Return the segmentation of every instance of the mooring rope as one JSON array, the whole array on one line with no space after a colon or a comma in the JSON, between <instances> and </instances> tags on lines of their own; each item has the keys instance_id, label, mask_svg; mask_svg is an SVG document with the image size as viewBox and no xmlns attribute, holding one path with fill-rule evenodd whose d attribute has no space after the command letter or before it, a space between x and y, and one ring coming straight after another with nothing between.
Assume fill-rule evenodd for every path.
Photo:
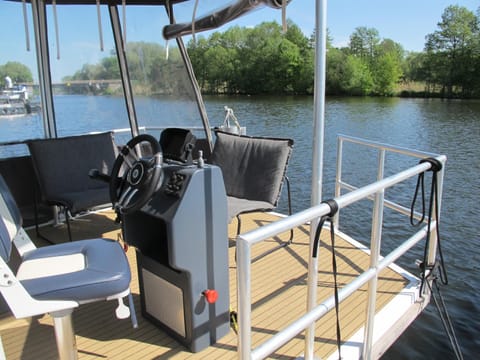
<instances>
[{"instance_id":1,"label":"mooring rope","mask_svg":"<svg viewBox=\"0 0 480 360\"><path fill-rule=\"evenodd\" d=\"M428 286L431 293L440 317L443 326L448 338L449 338L451 345L457 359L459 360L463 360L462 351L457 338L454 328L453 323L450 316L439 286L437 280L437 276L432 272L430 276L432 281L432 285L427 281Z\"/></svg>"},{"instance_id":2,"label":"mooring rope","mask_svg":"<svg viewBox=\"0 0 480 360\"><path fill-rule=\"evenodd\" d=\"M434 301L443 325L457 359L463 360L463 355L454 330L453 324L450 317L438 283L439 277L442 284L447 285L448 281L446 269L440 240L439 217L438 173L442 168L441 162L433 158L421 159L420 163L427 162L431 164L432 178L430 194L427 227L426 243L424 248L423 261L420 265L421 271L421 278L420 295L422 295L426 283ZM425 202L424 179L424 172L419 175L413 200L411 205L410 222L413 226L417 226L423 222L425 218ZM431 234L431 223L434 214L436 222L435 230L439 257L440 261L435 260L433 265L429 265L427 257ZM422 211L420 220L415 223L413 219L416 200L420 189L422 192Z\"/></svg>"},{"instance_id":3,"label":"mooring rope","mask_svg":"<svg viewBox=\"0 0 480 360\"><path fill-rule=\"evenodd\" d=\"M438 178L438 173L442 168L442 164L437 160L433 158L420 159L420 163L428 162L431 164L432 178L430 196L428 217L427 224L427 232L422 265L422 277L421 281L420 294L422 294L424 286L427 270L431 270L432 267L429 268L427 256L431 238L431 228L433 215L435 211L436 226L435 230L439 257L440 257L440 277L443 284L448 284L448 281L445 264L441 245L439 225L439 213ZM420 173L418 178L414 196L411 206L410 219L411 226L417 226L423 222L425 218L425 203L424 180L424 172ZM413 217L414 209L419 189L422 191L422 215L420 220L416 223L414 222Z\"/></svg>"}]
</instances>

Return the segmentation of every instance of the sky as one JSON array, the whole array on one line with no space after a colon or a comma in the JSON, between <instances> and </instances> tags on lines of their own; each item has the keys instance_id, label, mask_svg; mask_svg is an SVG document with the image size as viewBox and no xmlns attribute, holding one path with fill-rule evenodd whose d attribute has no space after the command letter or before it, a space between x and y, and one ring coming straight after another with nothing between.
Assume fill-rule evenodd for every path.
<instances>
[{"instance_id":1,"label":"sky","mask_svg":"<svg viewBox=\"0 0 480 360\"><path fill-rule=\"evenodd\" d=\"M448 5L461 5L475 13L480 7L480 0L360 0L330 0L327 5L327 24L334 46L339 47L348 45L350 35L359 27L376 28L381 38L388 38L400 44L408 51L423 51L425 36L438 29L437 23L441 20L441 16ZM113 41L107 29L109 22L106 7L102 8L102 28L105 51L101 53L98 26L95 6L67 11L65 7L57 6L59 40L57 45L53 24L49 29L50 37L50 53L52 57L52 78L58 82L64 75L70 75L86 63L96 63L100 58L108 55L113 46ZM9 61L18 61L27 65L33 70L36 66L34 51L26 52L26 41L21 3L0 0L0 23L2 27L0 46L0 66ZM127 41L150 41L165 44L161 34L164 23L162 21L163 11L148 7L137 9L127 8ZM300 27L306 36L311 36L315 26L315 0L292 0L287 9L287 17ZM282 21L281 11L262 7L228 24L220 27L218 31L226 31L231 24L248 27L252 27L264 21ZM198 17L233 1L200 0L197 11ZM177 22L191 20L195 1L190 1L178 6ZM34 48L32 26L30 22L29 32L30 44ZM49 6L47 17L52 18L53 11ZM28 18L31 19L31 10L27 8ZM60 53L60 60L56 59L58 49ZM196 35L208 36L209 32Z\"/></svg>"}]
</instances>

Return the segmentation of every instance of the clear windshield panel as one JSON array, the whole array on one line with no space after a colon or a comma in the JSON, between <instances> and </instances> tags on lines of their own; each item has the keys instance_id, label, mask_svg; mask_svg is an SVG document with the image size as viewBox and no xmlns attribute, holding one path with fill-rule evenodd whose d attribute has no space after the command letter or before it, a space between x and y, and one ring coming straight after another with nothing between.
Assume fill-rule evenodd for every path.
<instances>
[{"instance_id":1,"label":"clear windshield panel","mask_svg":"<svg viewBox=\"0 0 480 360\"><path fill-rule=\"evenodd\" d=\"M33 28L30 5L25 5L27 26L24 25L23 7L21 2L0 1L0 23L3 29L0 36L1 40L0 63L0 158L25 155L29 152L24 145L10 145L14 143L21 142L27 139L44 137L44 130L40 105L35 45L33 34Z\"/></svg>"},{"instance_id":2,"label":"clear windshield panel","mask_svg":"<svg viewBox=\"0 0 480 360\"><path fill-rule=\"evenodd\" d=\"M59 5L55 7L47 5L47 14L50 63L53 86L55 117L58 137L125 128L129 128L129 124L120 76L118 62L111 28L108 8L104 6L94 6Z\"/></svg>"},{"instance_id":3,"label":"clear windshield panel","mask_svg":"<svg viewBox=\"0 0 480 360\"><path fill-rule=\"evenodd\" d=\"M168 24L168 18L164 7L158 6L129 6L126 10L126 21L122 23L123 30L126 31L126 51L133 91L138 123L141 128L146 127L151 134L158 137L162 129L169 127L181 127L193 129L198 136L205 137L203 126L191 83L176 42L164 40L162 34L163 27ZM123 10L119 6L120 18L123 19Z\"/></svg>"},{"instance_id":4,"label":"clear windshield panel","mask_svg":"<svg viewBox=\"0 0 480 360\"><path fill-rule=\"evenodd\" d=\"M49 58L50 62L56 130L59 137L102 131L124 129L123 133L115 136L118 143L125 143L131 137L130 128L108 7L104 5L99 6L48 4L46 10ZM201 117L188 74L175 41L166 42L162 35L163 26L169 22L164 6L129 6L124 10L122 6L118 6L119 17L126 44L126 51L137 119L141 132L147 131L158 138L162 129L168 127L181 127L197 129L204 136ZM28 116L0 116L0 143L46 137L39 96L38 73L32 12L32 7L29 1L25 3L28 31L24 29L23 2L0 1L0 22L4 28L16 30L2 33L2 50L0 54L0 87L3 91L3 78L10 74L14 85L26 85L30 102L35 105ZM18 63L26 67L31 76L25 79L11 72L4 74L8 62ZM27 51L26 38L30 45Z\"/></svg>"}]
</instances>

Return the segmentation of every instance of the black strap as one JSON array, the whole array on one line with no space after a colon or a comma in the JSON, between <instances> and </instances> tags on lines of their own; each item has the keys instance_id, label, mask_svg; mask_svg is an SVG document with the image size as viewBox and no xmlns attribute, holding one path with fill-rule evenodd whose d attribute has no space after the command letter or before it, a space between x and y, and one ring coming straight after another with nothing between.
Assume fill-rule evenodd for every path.
<instances>
[{"instance_id":1,"label":"black strap","mask_svg":"<svg viewBox=\"0 0 480 360\"><path fill-rule=\"evenodd\" d=\"M436 230L438 253L440 257L440 270L439 268L441 282L444 284L448 284L448 280L441 246L439 224L439 211L438 204L439 200L438 191L438 173L442 168L441 162L433 158L420 159L420 163L430 162L431 168L427 171L432 171L432 177L430 195L426 242L425 243L422 267L422 273L420 290L420 294L422 294L424 285L427 268L427 258L430 241L431 225L433 212L435 211L436 225ZM424 172L419 175L417 185L411 207L410 222L413 226L417 226L425 220L425 205L424 182ZM422 188L422 216L419 222L414 223L413 218L413 212L420 184ZM432 266L428 270L432 271Z\"/></svg>"},{"instance_id":2,"label":"black strap","mask_svg":"<svg viewBox=\"0 0 480 360\"><path fill-rule=\"evenodd\" d=\"M329 213L321 217L318 224L316 229L315 234L312 253L312 258L317 258L318 246L319 246L320 238L321 231L326 220L329 220L330 224L330 237L331 241L332 261L332 269L334 280L334 297L335 301L336 321L337 346L338 350L338 358L341 359L341 333L339 315L339 300L338 293L337 270L336 254L335 245L335 233L333 217L338 211L338 205L335 200L331 199L322 202L328 204L330 208Z\"/></svg>"},{"instance_id":3,"label":"black strap","mask_svg":"<svg viewBox=\"0 0 480 360\"><path fill-rule=\"evenodd\" d=\"M332 225L333 223L332 218L338 211L338 205L335 200L331 199L321 202L327 204L330 208L330 212L327 214L321 217L317 226L315 234L312 253L312 257L317 258L317 254L320 238L320 234L324 224L326 220L329 220Z\"/></svg>"},{"instance_id":4,"label":"black strap","mask_svg":"<svg viewBox=\"0 0 480 360\"><path fill-rule=\"evenodd\" d=\"M423 172L418 175L416 187L410 210L410 224L415 227L419 225L424 221L425 217L425 201L424 180L424 172ZM421 217L419 221L417 222L414 221L414 213L415 203L416 203L419 190L421 190L421 198L422 204Z\"/></svg>"}]
</instances>

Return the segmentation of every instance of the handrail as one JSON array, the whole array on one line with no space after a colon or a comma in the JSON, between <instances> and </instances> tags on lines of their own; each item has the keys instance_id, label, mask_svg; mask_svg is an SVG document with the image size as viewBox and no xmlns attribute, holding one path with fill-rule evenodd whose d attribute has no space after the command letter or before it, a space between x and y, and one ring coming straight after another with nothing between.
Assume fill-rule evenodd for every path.
<instances>
[{"instance_id":1,"label":"handrail","mask_svg":"<svg viewBox=\"0 0 480 360\"><path fill-rule=\"evenodd\" d=\"M323 203L297 213L238 236L236 241L237 247L237 274L238 308L238 345L239 359L261 359L272 353L297 335L333 308L334 304L333 296L308 311L302 316L252 350L251 337L251 247L271 237L312 221L330 213L330 208L327 204ZM381 229L383 222L383 209L386 201L383 197L384 190L430 169L431 163L424 162L386 178L382 178L386 151L398 152L417 157L434 157L444 165L446 161L446 156L415 151L345 136L341 136L341 141L351 141L379 149L380 153L379 157L377 181L360 188L354 188L348 193L334 198L340 210L362 199L375 199L371 244L372 244L370 268L340 290L338 294L341 302L364 284L370 281L369 289L374 293L369 295L367 309L375 308L376 279L380 271L391 264L427 235L428 229L424 227L383 258L380 261L379 252L381 241ZM373 331L373 316L366 319L365 335L364 358L368 358L372 346L371 342ZM444 166L442 166L439 181L439 199L441 199ZM434 258L436 249L435 241L432 241L429 251L430 260ZM317 283L316 274L311 278L309 270L308 282L314 289ZM402 214L407 212L405 208L391 202L387 205L392 208L398 208ZM429 231L435 231L433 224ZM338 170L342 170L339 162ZM433 218L433 223L439 220Z\"/></svg>"},{"instance_id":2,"label":"handrail","mask_svg":"<svg viewBox=\"0 0 480 360\"><path fill-rule=\"evenodd\" d=\"M380 152L379 156L381 156L387 152L400 154L412 157L420 158L433 157L439 156L437 154L405 148L368 140L342 134L337 135L337 161L336 165L337 169L335 185L335 197L340 196L342 188L349 191L357 190L359 188L344 181L343 182L342 175L343 142L347 142L356 144L376 149ZM385 200L384 205L389 208L405 215L410 215L410 209L407 209L389 200ZM414 211L413 216L417 219L421 219L421 215ZM338 215L335 219L336 223L335 225L338 226ZM370 196L369 200L374 200L374 198ZM384 164L385 160L381 163Z\"/></svg>"}]
</instances>

